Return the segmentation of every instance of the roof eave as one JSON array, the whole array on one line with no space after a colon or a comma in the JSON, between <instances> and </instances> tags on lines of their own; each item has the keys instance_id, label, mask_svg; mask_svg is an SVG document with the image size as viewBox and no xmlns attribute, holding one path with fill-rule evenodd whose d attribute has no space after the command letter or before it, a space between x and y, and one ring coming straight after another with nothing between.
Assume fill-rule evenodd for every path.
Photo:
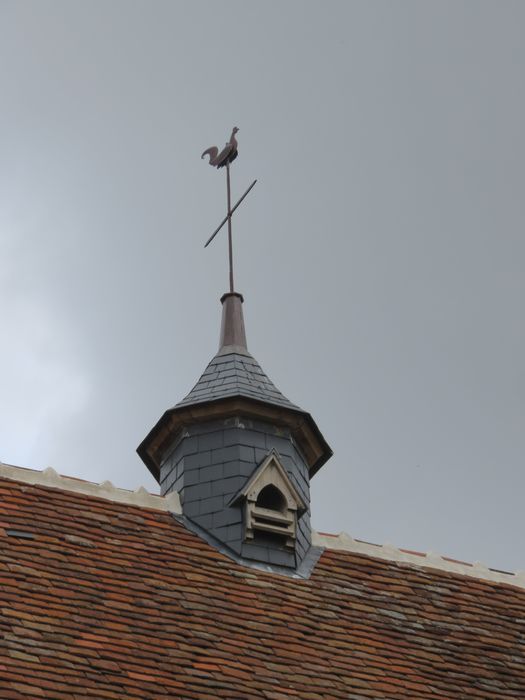
<instances>
[{"instance_id":1,"label":"roof eave","mask_svg":"<svg viewBox=\"0 0 525 700\"><path fill-rule=\"evenodd\" d=\"M333 453L310 413L301 410L277 405L249 397L235 396L215 399L184 406L177 406L167 410L137 448L137 453L158 482L160 478L160 466L163 456L186 424L231 417L239 413L253 418L276 422L289 427L308 464L310 478L312 478Z\"/></svg>"}]
</instances>

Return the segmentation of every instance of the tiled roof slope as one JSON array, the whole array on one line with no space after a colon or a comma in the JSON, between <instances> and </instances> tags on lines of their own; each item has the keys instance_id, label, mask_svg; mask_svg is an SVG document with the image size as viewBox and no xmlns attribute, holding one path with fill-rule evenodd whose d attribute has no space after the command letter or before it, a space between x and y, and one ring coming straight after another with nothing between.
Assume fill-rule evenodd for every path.
<instances>
[{"instance_id":1,"label":"tiled roof slope","mask_svg":"<svg viewBox=\"0 0 525 700\"><path fill-rule=\"evenodd\" d=\"M525 589L349 552L325 549L309 580L295 579L241 567L182 526L170 513L27 483L0 478L0 699L45 698L56 700L173 700L177 698L245 700L415 699L420 700L525 698Z\"/></svg>"},{"instance_id":2,"label":"tiled roof slope","mask_svg":"<svg viewBox=\"0 0 525 700\"><path fill-rule=\"evenodd\" d=\"M176 407L180 407L209 401L238 396L257 400L298 411L303 411L299 407L290 402L275 386L252 355L246 352L232 352L227 354L219 353L211 361L193 389Z\"/></svg>"}]
</instances>

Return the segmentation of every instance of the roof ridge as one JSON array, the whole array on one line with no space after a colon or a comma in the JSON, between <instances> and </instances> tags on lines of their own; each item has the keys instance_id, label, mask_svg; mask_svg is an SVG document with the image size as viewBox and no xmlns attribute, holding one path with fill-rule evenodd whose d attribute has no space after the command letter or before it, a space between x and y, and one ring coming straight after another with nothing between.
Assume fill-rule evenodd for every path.
<instances>
[{"instance_id":1,"label":"roof ridge","mask_svg":"<svg viewBox=\"0 0 525 700\"><path fill-rule=\"evenodd\" d=\"M389 543L382 545L370 543L355 539L345 532L334 535L312 531L312 544L329 549L351 552L396 562L415 565L420 567L436 569L484 580L500 583L505 583L525 589L525 571L521 570L514 573L493 569L478 561L471 564L440 555L434 552L420 553L396 547Z\"/></svg>"},{"instance_id":2,"label":"roof ridge","mask_svg":"<svg viewBox=\"0 0 525 700\"><path fill-rule=\"evenodd\" d=\"M389 543L381 545L355 539L345 532L334 534L322 533L312 530L312 545L332 550L345 551L390 561L440 570L488 581L508 584L525 589L525 571L521 570L514 573L493 569L478 561L471 564L440 555L433 552L421 553L399 548ZM73 477L60 475L51 466L42 471L0 463L0 478L54 488L104 499L115 502L179 514L183 514L178 492L172 492L166 496L151 494L142 485L133 491L116 487L109 480L99 484Z\"/></svg>"},{"instance_id":3,"label":"roof ridge","mask_svg":"<svg viewBox=\"0 0 525 700\"><path fill-rule=\"evenodd\" d=\"M0 478L4 478L34 485L41 485L96 497L111 501L180 514L182 510L179 495L176 491L164 496L151 494L142 485L133 491L116 487L109 481L105 481L100 484L83 480L78 478L60 475L51 466L42 471L0 463Z\"/></svg>"}]
</instances>

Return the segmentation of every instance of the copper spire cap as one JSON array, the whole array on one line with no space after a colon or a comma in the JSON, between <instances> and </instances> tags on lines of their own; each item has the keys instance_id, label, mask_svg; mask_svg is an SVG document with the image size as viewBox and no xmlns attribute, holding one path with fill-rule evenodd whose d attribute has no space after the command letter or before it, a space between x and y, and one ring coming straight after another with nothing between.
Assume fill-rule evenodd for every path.
<instances>
[{"instance_id":1,"label":"copper spire cap","mask_svg":"<svg viewBox=\"0 0 525 700\"><path fill-rule=\"evenodd\" d=\"M224 294L221 298L222 308L222 315L218 355L236 352L242 354L248 354L246 337L242 305L243 301L243 297L240 293L234 292Z\"/></svg>"}]
</instances>

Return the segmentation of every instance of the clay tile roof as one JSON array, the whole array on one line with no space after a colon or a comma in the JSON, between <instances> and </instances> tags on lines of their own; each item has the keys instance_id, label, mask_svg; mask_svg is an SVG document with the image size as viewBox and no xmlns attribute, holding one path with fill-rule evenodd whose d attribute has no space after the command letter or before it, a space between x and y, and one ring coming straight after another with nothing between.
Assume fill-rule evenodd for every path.
<instances>
[{"instance_id":1,"label":"clay tile roof","mask_svg":"<svg viewBox=\"0 0 525 700\"><path fill-rule=\"evenodd\" d=\"M177 698L245 700L415 699L420 700L525 698L525 590L519 587L341 549L325 548L309 579L295 579L239 566L194 534L165 509L127 503L33 483L0 477L0 699L48 698L54 700L165 700Z\"/></svg>"}]
</instances>

